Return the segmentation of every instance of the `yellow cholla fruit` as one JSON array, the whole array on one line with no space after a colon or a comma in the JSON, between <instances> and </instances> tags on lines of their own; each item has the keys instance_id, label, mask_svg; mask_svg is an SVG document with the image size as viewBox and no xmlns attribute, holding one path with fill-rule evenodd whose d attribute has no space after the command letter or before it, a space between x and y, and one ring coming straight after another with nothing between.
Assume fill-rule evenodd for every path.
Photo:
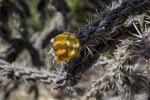
<instances>
[{"instance_id":1,"label":"yellow cholla fruit","mask_svg":"<svg viewBox=\"0 0 150 100\"><path fill-rule=\"evenodd\" d=\"M78 53L80 46L79 41L75 33L74 33L65 32L61 34L56 36L55 38L51 39L52 46L57 56L56 59L56 61L64 61L68 60L73 57L76 56L78 56L79 53Z\"/></svg>"}]
</instances>

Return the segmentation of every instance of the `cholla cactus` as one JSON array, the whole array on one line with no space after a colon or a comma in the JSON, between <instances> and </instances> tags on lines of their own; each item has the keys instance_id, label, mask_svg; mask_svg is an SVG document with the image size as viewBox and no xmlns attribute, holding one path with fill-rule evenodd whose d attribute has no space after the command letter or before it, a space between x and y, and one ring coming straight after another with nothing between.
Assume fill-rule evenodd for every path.
<instances>
[{"instance_id":1,"label":"cholla cactus","mask_svg":"<svg viewBox=\"0 0 150 100\"><path fill-rule=\"evenodd\" d=\"M98 80L91 85L92 89L86 94L85 94L83 99L88 99L91 97L98 99L102 98L107 95L112 95L112 96L121 94L128 99L134 99L134 93L139 89L143 89L143 85L148 78L145 74L148 74L149 70L148 66L149 64L150 44L149 36L150 38L149 24L146 19L149 18L145 15L149 13L150 7L150 0L123 0L122 3L113 8L112 8L105 12L100 16L97 17L92 21L83 27L78 29L70 34L70 32L65 32L55 37L51 42L57 57L56 60L59 61L64 61L68 60L66 65L62 67L60 71L57 69L58 74L56 78L51 82L54 77L50 72L46 71L41 71L33 69L20 68L16 67L11 67L8 65L3 64L0 66L0 70L2 70L2 74L7 76L13 80L17 82L23 78L23 82L28 81L39 82L45 84L51 84L54 89L60 89L64 88L68 86L73 86L77 84L85 72L92 67L92 66L98 59L101 54L109 50L115 50L113 56L111 60L106 60L107 64L105 64L106 68L106 74L98 79ZM19 19L21 27L16 27L24 38L25 39L18 40L25 45L21 48L27 48L30 52L33 58L35 54L38 56L38 53L35 53L35 50L30 44L28 40L24 41L26 38L25 32L22 32L21 26L25 24L21 20L21 14L14 12L20 15ZM10 43L13 41L10 37L9 32L7 30L8 25L3 23L7 23L8 15L5 20L1 19L1 30L6 30L0 32L2 37ZM42 23L45 24L45 13L43 13L44 9L42 5L44 3L45 6L48 1L41 1L39 7L40 13L44 15L42 19ZM1 9L4 14L2 14L3 16L7 15L6 9L2 6L3 9ZM35 58L38 60L34 60L35 65L39 65L38 62L40 62L37 56ZM139 15L142 17L137 20L137 15ZM19 49L21 53L20 46L17 46L16 49ZM17 21L17 17L15 14L14 17ZM40 6L42 6L43 10L40 10ZM13 12L15 10L9 10ZM39 40L44 40L43 38ZM115 48L117 44L117 49ZM44 35L45 38L47 35ZM29 49L33 48L33 50Z\"/></svg>"},{"instance_id":2,"label":"cholla cactus","mask_svg":"<svg viewBox=\"0 0 150 100\"><path fill-rule=\"evenodd\" d=\"M148 12L149 11L150 1L148 0L125 0L119 5L115 8L109 10L103 13L102 15L95 19L87 25L86 25L82 28L80 28L76 31L74 32L76 33L81 45L80 54L78 57L75 57L69 60L68 64L62 69L60 74L52 84L53 84L54 89L61 88L63 88L67 86L72 86L78 83L83 73L91 67L96 61L102 53L108 51L115 43L115 45L119 43L120 43L119 39L127 38L132 35L134 35L133 31L136 31L132 24L131 25L125 26L125 23L129 17L129 16L136 15L137 15ZM129 30L131 34L129 34Z\"/></svg>"},{"instance_id":3,"label":"cholla cactus","mask_svg":"<svg viewBox=\"0 0 150 100\"><path fill-rule=\"evenodd\" d=\"M132 45L132 50L128 49L127 46L130 47L132 40L127 39L127 40L122 41L121 47L118 46L116 51L114 53L112 60L106 60L107 63L103 66L107 68L104 75L101 77L95 82L92 85L89 89L89 91L83 96L82 100L89 100L90 98L94 98L98 99L110 96L122 95L122 98L126 97L125 98L128 100L132 100L134 99L134 95L137 91L142 89L146 91L146 90L143 84L146 84L146 82L148 79L147 75L146 77L145 75L147 71L148 74L148 70L146 70L145 66L139 66L144 68L142 68L140 69L135 67L140 64L138 62L137 64L133 55L132 57L132 51L134 47ZM142 69L143 71L140 70Z\"/></svg>"},{"instance_id":4,"label":"cholla cactus","mask_svg":"<svg viewBox=\"0 0 150 100\"><path fill-rule=\"evenodd\" d=\"M3 61L4 60L0 60L0 66L1 76L8 76L6 77L10 78L15 81L17 80L30 81L39 82L45 84L50 84L52 81L53 78L54 80L55 74L48 71L42 70L40 71L36 69L32 68L27 68L29 67L23 68L25 67L19 67L8 63Z\"/></svg>"},{"instance_id":5,"label":"cholla cactus","mask_svg":"<svg viewBox=\"0 0 150 100\"><path fill-rule=\"evenodd\" d=\"M104 64L107 69L106 70L106 74L105 74L101 77L94 83L92 85L88 92L81 98L87 100L91 98L94 98L99 99L104 97L102 96L110 95L114 96L115 95L122 95L122 97L124 97L128 100L134 100L134 95L140 90L144 90L146 93L147 89L145 87L146 83L147 84L149 72L149 58L150 60L149 53L149 38L150 31L148 27L150 26L145 23L142 24L146 24L146 25L143 31L141 30L140 29L140 25L138 28L139 23L142 23L144 18L148 16L143 15L143 19L142 19L138 17L136 19L132 20L133 26L135 27L136 31L132 32L135 33L130 37L128 39L120 40L121 43L118 47L117 45L117 50L115 51L111 60L104 61L108 63ZM133 23L136 22L136 24Z\"/></svg>"},{"instance_id":6,"label":"cholla cactus","mask_svg":"<svg viewBox=\"0 0 150 100\"><path fill-rule=\"evenodd\" d=\"M12 93L16 93L16 90L20 90L17 88L20 88L21 84L25 84L26 86L26 90L28 91L25 91L29 94L34 92L35 96L34 94L34 100L38 100L37 99L39 96L39 92L37 83L39 83L45 86L51 84L52 80L53 78L54 80L55 75L54 73L44 70L39 70L34 68L19 66L13 64L9 64L9 63L1 59L0 60L0 96L1 94L0 99L2 100L6 100L10 98L8 97L10 97Z\"/></svg>"}]
</instances>

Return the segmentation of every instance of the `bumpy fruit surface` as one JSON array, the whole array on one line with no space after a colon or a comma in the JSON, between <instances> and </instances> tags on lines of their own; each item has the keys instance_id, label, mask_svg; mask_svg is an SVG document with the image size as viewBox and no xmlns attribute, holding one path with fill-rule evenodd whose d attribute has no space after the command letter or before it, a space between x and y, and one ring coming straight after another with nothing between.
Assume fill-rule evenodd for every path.
<instances>
[{"instance_id":1,"label":"bumpy fruit surface","mask_svg":"<svg viewBox=\"0 0 150 100\"><path fill-rule=\"evenodd\" d=\"M80 46L79 42L78 38L77 38L75 33L73 33L65 32L61 34L56 36L55 38L51 39L52 46L57 56L56 59L56 61L64 61L68 60L73 57L76 56L80 55L79 54L79 51L78 53Z\"/></svg>"}]
</instances>

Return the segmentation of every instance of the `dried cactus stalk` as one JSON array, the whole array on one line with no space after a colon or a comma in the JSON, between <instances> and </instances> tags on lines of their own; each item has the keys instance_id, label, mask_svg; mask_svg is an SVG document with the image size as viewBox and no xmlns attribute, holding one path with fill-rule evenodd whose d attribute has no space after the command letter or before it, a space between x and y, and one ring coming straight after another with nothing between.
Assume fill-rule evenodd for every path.
<instances>
[{"instance_id":1,"label":"dried cactus stalk","mask_svg":"<svg viewBox=\"0 0 150 100\"><path fill-rule=\"evenodd\" d=\"M7 76L9 78L13 79L14 81L21 80L28 81L39 82L45 84L51 84L52 80L53 78L54 80L55 74L52 73L45 70L40 70L40 71L34 68L29 68L25 67L27 68L21 67L15 67L12 65L2 60L0 62L0 66L1 76Z\"/></svg>"},{"instance_id":2,"label":"dried cactus stalk","mask_svg":"<svg viewBox=\"0 0 150 100\"><path fill-rule=\"evenodd\" d=\"M90 100L90 98L101 99L99 98L104 98L104 96L112 95L110 96L122 95L122 98L126 98L128 100L134 100L134 96L137 92L142 91L142 90L146 92L145 86L143 84L147 85L148 75L149 77L148 71L145 67L147 66L143 65L145 66L140 66L142 64L137 63L139 57L140 59L141 55L137 56L136 57L137 60L133 60L135 59L135 57L131 57L136 52L133 50L141 49L138 47L135 49L136 45L132 45L136 43L137 45L136 41L132 41L132 39L125 39L127 40L122 40L121 47L118 47L116 51L114 52L114 56L112 60L108 60L108 59L104 62L107 62L103 67L107 68L105 72L107 72L95 82L93 83L89 89L89 90L82 98L82 100ZM137 65L143 68L136 68ZM140 39L136 38L134 39L138 40ZM138 43L142 43L141 41ZM144 69L146 70L143 70ZM148 73L145 73L146 72Z\"/></svg>"},{"instance_id":3,"label":"dried cactus stalk","mask_svg":"<svg viewBox=\"0 0 150 100\"><path fill-rule=\"evenodd\" d=\"M113 44L117 44L119 43L118 39L123 38L127 38L131 35L127 33L129 31L133 32L132 31L136 29L130 27L132 27L133 26L126 27L124 24L124 23L128 18L129 16L133 15L137 15L148 12L150 7L150 1L148 0L124 0L120 5L113 9L111 9L103 13L102 16L99 17L93 20L90 24L86 25L82 28L76 31L78 39L79 39L81 45L80 56L70 59L67 65L65 66L60 74L54 81L52 84L54 87L54 89L61 88L63 88L67 86L72 86L78 83L83 73L90 68L99 57L101 53L105 52L110 49Z\"/></svg>"},{"instance_id":4,"label":"dried cactus stalk","mask_svg":"<svg viewBox=\"0 0 150 100\"><path fill-rule=\"evenodd\" d=\"M92 84L92 89L88 89L90 90L84 95L82 99L88 100L89 99L92 97L95 98L102 98L103 96L108 94L115 95L114 93L118 93L122 95L128 100L134 100L134 95L138 92L144 90L144 92L148 91L150 91L145 88L149 87L148 78L149 80L149 71L150 69L148 69L149 65L149 59L150 59L149 55L149 51L150 45L149 46L150 40L149 41L150 35L150 29L148 25L145 26L144 30L140 30L140 26L137 25L133 23L134 28L135 26L136 31L131 32L133 33L132 36L126 39L122 40L120 40L121 44L117 47L117 49L114 53L114 58L113 56L112 60L106 60L106 62L108 63L104 64L107 69L106 71L107 73L99 79L99 80ZM138 21L136 21L137 24L143 22L143 19L139 18ZM147 23L143 23L143 25L141 25L142 27Z\"/></svg>"}]
</instances>

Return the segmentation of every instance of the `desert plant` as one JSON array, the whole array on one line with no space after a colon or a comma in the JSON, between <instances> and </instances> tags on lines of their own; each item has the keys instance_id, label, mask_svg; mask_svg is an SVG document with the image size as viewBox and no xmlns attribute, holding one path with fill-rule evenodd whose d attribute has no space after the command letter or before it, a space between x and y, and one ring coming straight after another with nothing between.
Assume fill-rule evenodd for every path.
<instances>
[{"instance_id":1,"label":"desert plant","mask_svg":"<svg viewBox=\"0 0 150 100\"><path fill-rule=\"evenodd\" d=\"M92 66L99 57L100 55L101 54L113 48L110 48L114 45L118 44L120 39L125 39L132 35L128 33L129 30L131 34L134 31L136 31L133 27L132 25L126 26L125 23L129 17L146 13L149 11L149 4L150 2L147 0L125 0L119 5L115 8L109 10L103 13L101 17L100 15L99 17L94 19L93 21L86 25L82 28L80 28L76 31L74 32L76 33L81 45L80 54L78 57L75 57L69 60L68 64L63 68L60 74L56 79L53 84L55 89L63 87L61 88L63 88L67 86L72 86L78 83L78 82L81 78L82 74Z\"/></svg>"},{"instance_id":2,"label":"desert plant","mask_svg":"<svg viewBox=\"0 0 150 100\"><path fill-rule=\"evenodd\" d=\"M88 9L92 10L101 6L98 15L92 21L88 21L88 23L82 27L82 25L72 32L62 32L66 30L70 30L74 27L71 22L71 18L78 12L81 12L77 9L74 10L75 14L69 17L68 14L71 10L67 3L71 1L59 0L40 0L37 3L37 14L41 22L41 27L33 26L35 28L29 28L27 22L28 18L32 17L32 13L28 3L24 0L2 0L0 6L0 36L9 46L4 52L0 53L0 63L1 76L0 81L0 93L4 93L3 99L7 99L12 92L18 89L21 83L27 83L31 84L29 91L30 94L33 90L35 92L34 100L38 100L39 91L36 83L41 83L55 89L65 89L77 85L85 72L93 66L106 69L103 71L104 75L100 76L96 81L92 83L91 88L84 90L81 99L99 99L97 100L106 99L106 95L112 96L116 96L120 95L127 100L134 100L136 94L142 92L149 94L148 83L149 70L150 38L150 25L149 23L150 19L149 15L150 5L150 0L120 0L119 3L111 8L107 8L107 4L114 1L112 0L101 0L99 1L105 5L102 5L97 2L90 0L83 0L84 9ZM38 66L37 68L27 67L18 67L10 63L14 62L18 57L19 55L23 55L22 51L25 49L28 51L33 65ZM49 61L56 66L56 73L49 71L49 67L45 68L41 68L46 62L44 58L46 54L42 52L49 42L51 40L50 60ZM31 35L33 29L40 31L36 39L32 33ZM101 61L99 56L103 54L104 60ZM33 18L36 24L40 23ZM79 20L75 15L75 20ZM49 26L47 22L51 20ZM13 34L19 34L19 37ZM65 62L56 62L61 60ZM4 79L3 76L7 76ZM104 9L105 11L101 14Z\"/></svg>"}]
</instances>

